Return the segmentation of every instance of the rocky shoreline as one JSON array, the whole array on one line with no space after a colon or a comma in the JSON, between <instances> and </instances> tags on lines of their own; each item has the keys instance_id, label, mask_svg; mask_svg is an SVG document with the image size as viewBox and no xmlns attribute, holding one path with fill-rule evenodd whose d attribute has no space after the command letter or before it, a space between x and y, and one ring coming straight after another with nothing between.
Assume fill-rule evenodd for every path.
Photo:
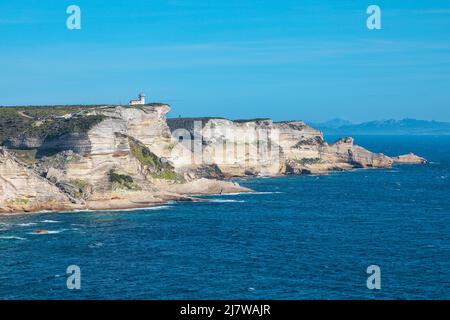
<instances>
[{"instance_id":1,"label":"rocky shoreline","mask_svg":"<svg viewBox=\"0 0 450 320\"><path fill-rule=\"evenodd\" d=\"M328 145L321 132L300 121L276 122L269 119L238 120L234 121L220 118L187 118L165 119L170 107L165 104L150 104L138 107L118 106L81 106L0 108L0 168L0 213L89 210L117 210L156 206L173 201L201 201L194 196L218 194L253 192L228 179L236 177L272 176L306 174L323 174L328 172L354 169L387 168L397 164L424 164L426 160L413 154L390 157L378 153L374 153L354 144L353 138L342 138Z\"/></svg>"}]
</instances>

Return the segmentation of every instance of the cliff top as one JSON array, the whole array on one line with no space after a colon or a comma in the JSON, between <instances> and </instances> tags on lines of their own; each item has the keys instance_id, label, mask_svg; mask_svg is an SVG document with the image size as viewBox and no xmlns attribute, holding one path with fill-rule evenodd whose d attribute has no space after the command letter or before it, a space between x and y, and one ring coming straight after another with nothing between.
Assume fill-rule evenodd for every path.
<instances>
[{"instance_id":1,"label":"cliff top","mask_svg":"<svg viewBox=\"0 0 450 320\"><path fill-rule=\"evenodd\" d=\"M42 106L6 106L0 107L0 145L4 145L8 146L12 143L14 145L21 144L20 141L27 141L44 139L48 137L55 137L71 133L82 133L86 132L95 125L102 121L106 116L104 112L120 106L114 105L60 105ZM154 107L165 106L168 104L160 103L150 103L140 106L121 106L122 108L139 109L146 107Z\"/></svg>"},{"instance_id":2,"label":"cliff top","mask_svg":"<svg viewBox=\"0 0 450 320\"><path fill-rule=\"evenodd\" d=\"M176 118L169 118L166 120L171 121L206 121L218 119L221 120L227 120L232 121L238 123L252 122L267 121L271 121L271 119L269 118L263 118L243 119L235 119L235 120L222 117L180 117Z\"/></svg>"},{"instance_id":3,"label":"cliff top","mask_svg":"<svg viewBox=\"0 0 450 320\"><path fill-rule=\"evenodd\" d=\"M45 108L49 110L62 110L60 109L69 110L95 109L98 108L109 108L121 106L122 107L138 108L144 106L161 106L168 105L167 103L157 102L153 102L151 103L147 103L143 105L136 105L132 106L125 104L124 105L120 104L79 104L57 105L16 105L14 106L0 105L0 111L4 109L40 109Z\"/></svg>"}]
</instances>

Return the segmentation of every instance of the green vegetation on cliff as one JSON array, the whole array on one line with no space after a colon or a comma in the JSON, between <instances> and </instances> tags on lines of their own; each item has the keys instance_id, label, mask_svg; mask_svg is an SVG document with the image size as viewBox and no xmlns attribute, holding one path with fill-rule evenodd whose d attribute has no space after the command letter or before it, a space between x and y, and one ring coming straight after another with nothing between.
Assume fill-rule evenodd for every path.
<instances>
[{"instance_id":1,"label":"green vegetation on cliff","mask_svg":"<svg viewBox=\"0 0 450 320\"><path fill-rule=\"evenodd\" d=\"M0 107L0 145L4 144L8 141L22 141L25 139L35 139L42 140L48 138L53 138L72 133L80 134L86 132L105 118L103 115L95 114L92 107L72 106L49 106L47 107Z\"/></svg>"},{"instance_id":2,"label":"green vegetation on cliff","mask_svg":"<svg viewBox=\"0 0 450 320\"><path fill-rule=\"evenodd\" d=\"M63 135L76 133L79 134L85 133L91 129L91 128L106 118L102 115L88 115L84 116L76 116L70 119L47 121L38 126L30 126L24 133L26 136L42 138L55 138Z\"/></svg>"},{"instance_id":3,"label":"green vegetation on cliff","mask_svg":"<svg viewBox=\"0 0 450 320\"><path fill-rule=\"evenodd\" d=\"M170 163L161 161L163 160L153 153L146 147L138 141L130 137L128 137L131 152L134 157L145 167L146 167L151 177L157 179L172 180L178 182L182 182L185 180L182 176L175 172L173 167Z\"/></svg>"},{"instance_id":4,"label":"green vegetation on cliff","mask_svg":"<svg viewBox=\"0 0 450 320\"><path fill-rule=\"evenodd\" d=\"M87 200L91 194L93 189L91 185L87 182L85 180L77 179L73 179L68 182L71 184L76 188L74 193L71 195L75 197L75 198Z\"/></svg>"},{"instance_id":5,"label":"green vegetation on cliff","mask_svg":"<svg viewBox=\"0 0 450 320\"><path fill-rule=\"evenodd\" d=\"M304 158L300 159L295 159L294 161L301 165L310 165L323 163L323 160L319 158Z\"/></svg>"},{"instance_id":6,"label":"green vegetation on cliff","mask_svg":"<svg viewBox=\"0 0 450 320\"><path fill-rule=\"evenodd\" d=\"M145 166L150 166L159 169L164 167L164 165L158 157L154 154L147 148L135 140L129 137L129 141L130 149L132 154L141 164Z\"/></svg>"},{"instance_id":7,"label":"green vegetation on cliff","mask_svg":"<svg viewBox=\"0 0 450 320\"><path fill-rule=\"evenodd\" d=\"M116 173L114 169L113 169L109 171L109 181L111 182L112 186L112 190L116 191L123 190L131 190L136 191L141 190L140 186L136 184L131 176L123 174Z\"/></svg>"},{"instance_id":8,"label":"green vegetation on cliff","mask_svg":"<svg viewBox=\"0 0 450 320\"><path fill-rule=\"evenodd\" d=\"M173 171L163 170L163 171L156 173L152 173L151 176L156 179L172 180L182 182L184 181L184 178L180 175Z\"/></svg>"},{"instance_id":9,"label":"green vegetation on cliff","mask_svg":"<svg viewBox=\"0 0 450 320\"><path fill-rule=\"evenodd\" d=\"M20 198L16 198L8 200L7 203L13 205L27 205L31 203L30 199L23 197L18 197Z\"/></svg>"}]
</instances>

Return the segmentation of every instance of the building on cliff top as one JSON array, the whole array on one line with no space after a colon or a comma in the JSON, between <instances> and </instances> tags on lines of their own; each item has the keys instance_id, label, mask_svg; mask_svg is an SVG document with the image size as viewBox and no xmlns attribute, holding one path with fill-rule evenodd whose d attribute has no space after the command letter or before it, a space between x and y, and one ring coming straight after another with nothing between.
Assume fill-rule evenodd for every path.
<instances>
[{"instance_id":1,"label":"building on cliff top","mask_svg":"<svg viewBox=\"0 0 450 320\"><path fill-rule=\"evenodd\" d=\"M139 96L140 97L136 100L130 100L129 106L130 105L145 105L145 95L144 93L140 93Z\"/></svg>"}]
</instances>

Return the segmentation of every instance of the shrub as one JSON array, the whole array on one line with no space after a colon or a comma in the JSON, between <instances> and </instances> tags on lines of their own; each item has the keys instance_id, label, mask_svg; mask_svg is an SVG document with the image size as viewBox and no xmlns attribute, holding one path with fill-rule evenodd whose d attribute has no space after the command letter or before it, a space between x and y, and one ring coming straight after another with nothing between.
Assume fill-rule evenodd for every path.
<instances>
[{"instance_id":1,"label":"shrub","mask_svg":"<svg viewBox=\"0 0 450 320\"><path fill-rule=\"evenodd\" d=\"M158 156L153 153L146 147L141 143L130 137L128 137L130 148L132 154L146 169L150 174L150 176L156 179L172 180L178 182L184 182L184 177L180 175L175 172L173 166L167 162L163 162Z\"/></svg>"},{"instance_id":2,"label":"shrub","mask_svg":"<svg viewBox=\"0 0 450 320\"><path fill-rule=\"evenodd\" d=\"M159 168L161 168L163 165L159 158L149 150L143 146L138 143L138 142L130 138L129 137L129 141L130 149L132 154L141 164L145 166L149 166Z\"/></svg>"},{"instance_id":3,"label":"shrub","mask_svg":"<svg viewBox=\"0 0 450 320\"><path fill-rule=\"evenodd\" d=\"M7 203L13 205L28 205L30 203L30 199L24 198L13 198L15 199L8 200Z\"/></svg>"},{"instance_id":4,"label":"shrub","mask_svg":"<svg viewBox=\"0 0 450 320\"><path fill-rule=\"evenodd\" d=\"M140 190L142 189L136 184L131 176L117 173L113 169L109 171L109 180L112 184L112 189L115 190L131 190L135 191Z\"/></svg>"},{"instance_id":5,"label":"shrub","mask_svg":"<svg viewBox=\"0 0 450 320\"><path fill-rule=\"evenodd\" d=\"M294 161L298 163L301 165L309 165L322 163L322 160L319 158L305 158L296 160Z\"/></svg>"}]
</instances>

